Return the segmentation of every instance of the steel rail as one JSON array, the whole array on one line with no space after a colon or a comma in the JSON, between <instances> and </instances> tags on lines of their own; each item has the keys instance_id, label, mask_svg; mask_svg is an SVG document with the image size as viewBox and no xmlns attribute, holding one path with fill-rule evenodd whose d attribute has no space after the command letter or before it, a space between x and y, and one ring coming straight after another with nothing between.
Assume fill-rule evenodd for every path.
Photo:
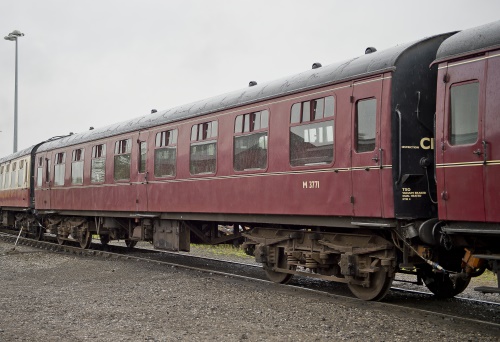
<instances>
[{"instance_id":1,"label":"steel rail","mask_svg":"<svg viewBox=\"0 0 500 342\"><path fill-rule=\"evenodd\" d=\"M94 256L98 257L140 261L205 273L249 281L253 281L266 284L271 284L285 288L299 290L324 296L332 299L346 301L357 304L361 303L382 309L386 308L409 311L420 314L424 316L433 315L442 319L457 322L463 322L467 324L483 325L485 328L494 329L500 333L500 323L496 323L438 312L421 309L402 305L383 302L367 302L354 297L344 295L336 294L326 291L308 288L306 286L277 284L268 280L219 271L217 270L191 266L182 264L131 255L93 249L84 249L80 247L65 245L61 245L46 241L39 241L23 237L18 240L18 244L30 247L39 248L54 252L61 252L83 256ZM14 242L17 238L12 234L0 232L0 240L8 242ZM397 291L403 290L410 293L429 294L424 292L394 288ZM499 303L479 301L483 303L500 307ZM142 249L150 253L156 251L148 249ZM246 266L257 266L255 265L240 263ZM197 257L209 260L215 260L205 257ZM182 254L182 256L191 257L190 255ZM215 261L224 262L226 261L218 259ZM459 298L465 300L471 300L467 298Z\"/></svg>"},{"instance_id":2,"label":"steel rail","mask_svg":"<svg viewBox=\"0 0 500 342\"><path fill-rule=\"evenodd\" d=\"M180 255L192 258L201 259L209 261L215 261L227 263L237 265L249 267L263 268L261 264L256 264L241 262L230 260L226 260L217 258L213 258L202 256L193 255L188 252L182 252L162 251L156 250L140 247L135 247L135 250L154 251L161 253L164 253L172 255ZM431 291L421 291L402 288L396 286L392 286L390 290L401 292L411 293L433 297L434 295ZM453 297L456 299L483 304L497 305L500 306L500 302L495 302L477 299L464 297L460 296ZM396 279L395 278L394 282L407 282Z\"/></svg>"}]
</instances>

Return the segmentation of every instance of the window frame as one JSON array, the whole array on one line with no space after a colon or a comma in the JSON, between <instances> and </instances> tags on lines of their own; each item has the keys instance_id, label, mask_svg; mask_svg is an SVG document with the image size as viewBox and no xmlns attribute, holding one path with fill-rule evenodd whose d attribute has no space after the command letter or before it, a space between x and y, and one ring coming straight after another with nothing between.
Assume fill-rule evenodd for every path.
<instances>
[{"instance_id":1,"label":"window frame","mask_svg":"<svg viewBox=\"0 0 500 342\"><path fill-rule=\"evenodd\" d=\"M331 167L335 162L335 152L336 142L335 125L337 109L336 108L337 100L335 94L330 94L325 96L313 98L293 103L290 107L288 118L289 119L288 134L288 162L290 167L294 169L301 169L320 168ZM291 136L293 128L323 123L331 122L333 138L331 145L332 149L332 160L328 162L309 163L298 165L292 165L292 141ZM323 99L323 114L321 118L316 118L316 112L313 108L312 103L322 99ZM325 113L327 109L327 99L331 99L333 102L331 109L333 110L333 114L325 116ZM300 110L298 116L298 121L294 119L294 111L296 115L296 112L297 105ZM307 120L304 120L304 114L303 112L304 108L308 108L309 112L306 116ZM321 126L326 128L329 125ZM303 105L307 103L310 105Z\"/></svg>"},{"instance_id":2,"label":"window frame","mask_svg":"<svg viewBox=\"0 0 500 342\"><path fill-rule=\"evenodd\" d=\"M84 177L85 159L84 157L85 153L85 148L81 147L80 148L74 149L72 152L71 173L71 184L74 185L83 185L84 181ZM76 164L81 165L81 182L75 182L74 168Z\"/></svg>"},{"instance_id":3,"label":"window frame","mask_svg":"<svg viewBox=\"0 0 500 342\"><path fill-rule=\"evenodd\" d=\"M355 101L355 105L354 128L354 135L353 133L354 142L353 151L358 154L367 153L373 153L377 148L377 111L379 103L379 99L373 95L372 97L361 98ZM369 150L361 151L358 149L359 143L359 133L358 126L359 112L358 107L359 103L368 101L375 101L375 109L374 132L374 136L373 149Z\"/></svg>"},{"instance_id":4,"label":"window frame","mask_svg":"<svg viewBox=\"0 0 500 342\"><path fill-rule=\"evenodd\" d=\"M54 160L54 169L53 167L54 173L54 186L64 186L65 184L65 180L66 174L65 176L66 166L66 151L61 151L63 152L59 152L55 153ZM61 181L61 172L62 174L62 184Z\"/></svg>"},{"instance_id":5,"label":"window frame","mask_svg":"<svg viewBox=\"0 0 500 342\"><path fill-rule=\"evenodd\" d=\"M1 165L0 168L0 190L3 190L4 188L4 177L5 165Z\"/></svg>"},{"instance_id":6,"label":"window frame","mask_svg":"<svg viewBox=\"0 0 500 342\"><path fill-rule=\"evenodd\" d=\"M177 173L177 157L178 147L179 130L176 126L175 128L164 129L161 131L155 133L155 145L153 155L153 174L156 179L171 178L175 178ZM158 151L168 150L169 149L175 149L174 158L173 174L169 175L157 175L157 155Z\"/></svg>"},{"instance_id":7,"label":"window frame","mask_svg":"<svg viewBox=\"0 0 500 342\"><path fill-rule=\"evenodd\" d=\"M448 101L449 109L447 115L448 122L447 133L446 139L449 145L454 147L457 146L469 146L476 145L480 139L480 124L481 120L480 116L481 96L481 84L480 80L476 79L469 79L471 80L462 81L454 83L449 86L449 92ZM474 142L468 142L462 143L452 142L452 136L453 138L452 129L452 125L453 121L452 117L453 113L452 96L452 92L453 88L470 85L472 84L477 85L477 96L476 119L475 123L476 133L475 131L476 136ZM458 120L459 122L462 120Z\"/></svg>"},{"instance_id":8,"label":"window frame","mask_svg":"<svg viewBox=\"0 0 500 342\"><path fill-rule=\"evenodd\" d=\"M43 165L44 157L42 156L38 156L40 157L36 158L37 162L36 171L37 171L36 178L36 188L42 188L43 186Z\"/></svg>"},{"instance_id":9,"label":"window frame","mask_svg":"<svg viewBox=\"0 0 500 342\"><path fill-rule=\"evenodd\" d=\"M138 151L137 166L137 170L138 174L143 174L147 173L147 156L148 146L147 148L148 142L144 140L142 141L138 141ZM143 146L145 151L143 152Z\"/></svg>"},{"instance_id":10,"label":"window frame","mask_svg":"<svg viewBox=\"0 0 500 342\"><path fill-rule=\"evenodd\" d=\"M248 173L265 172L269 166L269 149L270 119L271 116L269 108L265 108L259 111L255 111L248 113L239 114L234 117L233 133L233 137L232 141L233 145L232 152L232 165L234 173ZM235 168L236 158L236 141L238 138L249 137L262 134L262 133L266 133L265 138L266 152L265 165L262 169L258 167L244 168L240 170ZM265 128L262 126L264 114L265 112L266 122ZM257 121L257 113L258 115L258 128L255 130L255 124ZM246 124L248 121L248 130L246 130L247 125ZM251 150L248 147L245 151ZM237 129L239 125L241 128ZM237 123L241 121L241 124Z\"/></svg>"},{"instance_id":11,"label":"window frame","mask_svg":"<svg viewBox=\"0 0 500 342\"><path fill-rule=\"evenodd\" d=\"M126 138L124 139L120 139L115 142L115 146L113 158L113 180L116 182L130 182L132 174L131 175L132 153L132 138ZM119 157L123 157L128 155L128 178L117 178L117 160L122 159Z\"/></svg>"},{"instance_id":12,"label":"window frame","mask_svg":"<svg viewBox=\"0 0 500 342\"><path fill-rule=\"evenodd\" d=\"M15 161L11 163L11 167L10 172L11 172L10 177L11 177L10 182L10 188L13 189L17 188L17 161Z\"/></svg>"},{"instance_id":13,"label":"window frame","mask_svg":"<svg viewBox=\"0 0 500 342\"><path fill-rule=\"evenodd\" d=\"M23 188L24 183L26 182L26 178L27 174L26 175L27 165L27 160L25 159L23 159L18 161L18 167L17 174L18 172L17 179L17 188ZM20 183L21 176L22 174L22 183Z\"/></svg>"},{"instance_id":14,"label":"window frame","mask_svg":"<svg viewBox=\"0 0 500 342\"><path fill-rule=\"evenodd\" d=\"M218 161L218 147L217 149L218 141L218 120L211 120L203 122L199 123L196 123L191 126L191 134L189 150L189 171L191 176L199 176L214 175L217 173ZM214 144L215 148L213 161L215 161L214 170L205 172L193 173L193 163L192 159L193 155L193 147L207 145L211 145L209 144ZM210 131L210 134L207 133Z\"/></svg>"},{"instance_id":15,"label":"window frame","mask_svg":"<svg viewBox=\"0 0 500 342\"><path fill-rule=\"evenodd\" d=\"M107 162L106 155L106 143L102 142L104 143L94 145L92 146L91 155L90 176L90 180L91 184L102 184L106 182L106 171L107 167L106 166ZM94 181L96 173L95 172L96 167L95 166L95 160L102 162L104 172L103 173L102 181Z\"/></svg>"}]
</instances>

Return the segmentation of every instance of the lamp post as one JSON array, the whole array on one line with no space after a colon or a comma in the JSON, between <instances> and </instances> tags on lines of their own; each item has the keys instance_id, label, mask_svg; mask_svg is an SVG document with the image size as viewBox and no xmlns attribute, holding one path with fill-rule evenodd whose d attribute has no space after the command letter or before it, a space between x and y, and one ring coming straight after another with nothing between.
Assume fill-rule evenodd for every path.
<instances>
[{"instance_id":1,"label":"lamp post","mask_svg":"<svg viewBox=\"0 0 500 342\"><path fill-rule=\"evenodd\" d=\"M17 44L18 38L24 36L24 33L22 33L18 30L14 30L6 36L5 35L4 40L15 41L15 91L14 114L14 134L13 153L17 152L17 142L18 120L18 46Z\"/></svg>"}]
</instances>

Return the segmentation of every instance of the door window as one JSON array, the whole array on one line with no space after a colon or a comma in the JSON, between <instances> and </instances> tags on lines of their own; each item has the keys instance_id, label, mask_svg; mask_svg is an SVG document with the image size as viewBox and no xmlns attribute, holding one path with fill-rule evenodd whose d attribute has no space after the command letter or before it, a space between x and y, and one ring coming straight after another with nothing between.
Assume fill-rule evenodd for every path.
<instances>
[{"instance_id":1,"label":"door window","mask_svg":"<svg viewBox=\"0 0 500 342\"><path fill-rule=\"evenodd\" d=\"M478 119L479 97L479 82L469 83L450 86L450 116L449 141L451 145L460 145L471 144L477 141L478 135Z\"/></svg>"},{"instance_id":2,"label":"door window","mask_svg":"<svg viewBox=\"0 0 500 342\"><path fill-rule=\"evenodd\" d=\"M42 187L43 175L43 157L39 157L38 159L37 174L37 187Z\"/></svg>"},{"instance_id":3,"label":"door window","mask_svg":"<svg viewBox=\"0 0 500 342\"><path fill-rule=\"evenodd\" d=\"M373 98L371 99L367 99L361 100L356 103L356 110L355 125L356 135L355 148L358 153L373 151L375 150L376 140L376 107L377 101Z\"/></svg>"},{"instance_id":4,"label":"door window","mask_svg":"<svg viewBox=\"0 0 500 342\"><path fill-rule=\"evenodd\" d=\"M147 142L143 141L142 140L139 144L140 153L139 158L138 172L141 173L145 173L146 171L147 146Z\"/></svg>"}]
</instances>

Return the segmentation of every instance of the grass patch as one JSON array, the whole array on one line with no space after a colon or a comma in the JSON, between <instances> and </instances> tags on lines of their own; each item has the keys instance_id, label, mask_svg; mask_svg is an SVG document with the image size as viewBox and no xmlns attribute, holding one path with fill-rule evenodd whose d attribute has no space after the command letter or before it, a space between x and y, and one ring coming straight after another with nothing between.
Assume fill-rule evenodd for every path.
<instances>
[{"instance_id":1,"label":"grass patch","mask_svg":"<svg viewBox=\"0 0 500 342\"><path fill-rule=\"evenodd\" d=\"M233 245L224 244L216 245L191 244L191 251L197 251L210 253L216 255L233 256L243 258L253 258L245 253L243 249L238 247L234 247Z\"/></svg>"},{"instance_id":2,"label":"grass patch","mask_svg":"<svg viewBox=\"0 0 500 342\"><path fill-rule=\"evenodd\" d=\"M477 278L479 279L489 281L496 281L497 279L496 275L492 271L486 270L485 271L482 275Z\"/></svg>"}]
</instances>

